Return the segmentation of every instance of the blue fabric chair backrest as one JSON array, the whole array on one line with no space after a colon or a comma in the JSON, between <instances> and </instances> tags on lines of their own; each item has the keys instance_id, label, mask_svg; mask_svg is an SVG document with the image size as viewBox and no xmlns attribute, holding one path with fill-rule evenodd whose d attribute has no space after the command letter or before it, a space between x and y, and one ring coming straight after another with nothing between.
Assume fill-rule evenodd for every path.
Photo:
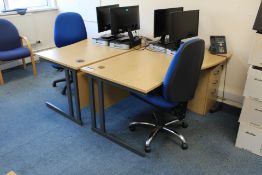
<instances>
[{"instance_id":1,"label":"blue fabric chair backrest","mask_svg":"<svg viewBox=\"0 0 262 175\"><path fill-rule=\"evenodd\" d=\"M60 48L61 47L65 46L87 39L87 34L84 22L82 18L78 13L70 12L65 12L67 13L62 13L58 15L56 19L55 24L54 38L56 46Z\"/></svg>"},{"instance_id":2,"label":"blue fabric chair backrest","mask_svg":"<svg viewBox=\"0 0 262 175\"><path fill-rule=\"evenodd\" d=\"M198 39L193 39L180 46L171 63L164 79L163 86L163 95L165 99L171 102L186 102L192 99L194 95L197 85L199 78L200 73L202 64L204 59L205 45L204 40Z\"/></svg>"},{"instance_id":3,"label":"blue fabric chair backrest","mask_svg":"<svg viewBox=\"0 0 262 175\"><path fill-rule=\"evenodd\" d=\"M0 51L5 51L15 49L21 47L21 43L20 38L18 31L14 25L10 22L9 21L4 19L0 19Z\"/></svg>"}]
</instances>

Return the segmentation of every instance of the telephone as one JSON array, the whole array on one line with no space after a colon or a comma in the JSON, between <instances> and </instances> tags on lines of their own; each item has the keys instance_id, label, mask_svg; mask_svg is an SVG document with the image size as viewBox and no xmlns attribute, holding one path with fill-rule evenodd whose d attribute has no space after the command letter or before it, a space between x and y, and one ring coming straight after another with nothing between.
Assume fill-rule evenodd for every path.
<instances>
[{"instance_id":1,"label":"telephone","mask_svg":"<svg viewBox=\"0 0 262 175\"><path fill-rule=\"evenodd\" d=\"M211 45L209 49L210 53L213 54L226 54L227 52L226 40L225 36L210 36L210 41Z\"/></svg>"}]
</instances>

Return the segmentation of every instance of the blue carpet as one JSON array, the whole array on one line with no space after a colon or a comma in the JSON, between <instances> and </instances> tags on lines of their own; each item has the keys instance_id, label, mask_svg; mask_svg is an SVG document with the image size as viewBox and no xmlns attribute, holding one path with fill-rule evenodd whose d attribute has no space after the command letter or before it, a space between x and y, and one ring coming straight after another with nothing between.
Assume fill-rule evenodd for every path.
<instances>
[{"instance_id":1,"label":"blue carpet","mask_svg":"<svg viewBox=\"0 0 262 175\"><path fill-rule=\"evenodd\" d=\"M31 64L25 71L19 67L3 72L6 84L0 87L0 175L4 174L12 170L19 175L70 175L75 174L79 175L86 174L94 175L107 174L163 174L167 175L192 174L207 175L218 174L228 175L237 174L243 174L262 175L262 158L234 146L238 128L238 122L239 113L229 108L214 114L204 117L188 112L187 119L190 128L184 129L178 129L187 139L190 148L186 151L181 150L176 141L165 134L160 133L158 137L152 142L152 152L145 158L140 157L115 144L91 131L90 126L90 115L87 108L82 111L84 126L80 127L47 108L44 103L50 101L66 109L66 98L60 93L64 85L60 84L58 88L53 88L51 84L53 80L63 77L64 73L56 72L47 62L43 61L37 65L38 71L37 79L32 76ZM144 142L150 130L145 128L138 128L136 132L130 132L127 127L129 122L151 118L152 107L135 98L130 97L106 111L109 131L143 149Z\"/></svg>"}]
</instances>

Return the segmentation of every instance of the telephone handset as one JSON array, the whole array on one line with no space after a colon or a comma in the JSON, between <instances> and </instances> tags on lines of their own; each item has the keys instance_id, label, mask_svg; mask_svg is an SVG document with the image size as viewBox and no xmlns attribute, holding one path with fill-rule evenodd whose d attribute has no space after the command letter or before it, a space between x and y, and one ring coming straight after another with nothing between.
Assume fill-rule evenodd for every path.
<instances>
[{"instance_id":1,"label":"telephone handset","mask_svg":"<svg viewBox=\"0 0 262 175\"><path fill-rule=\"evenodd\" d=\"M227 52L226 40L225 36L210 36L210 41L211 47L210 45L209 51L213 54L226 54Z\"/></svg>"}]
</instances>

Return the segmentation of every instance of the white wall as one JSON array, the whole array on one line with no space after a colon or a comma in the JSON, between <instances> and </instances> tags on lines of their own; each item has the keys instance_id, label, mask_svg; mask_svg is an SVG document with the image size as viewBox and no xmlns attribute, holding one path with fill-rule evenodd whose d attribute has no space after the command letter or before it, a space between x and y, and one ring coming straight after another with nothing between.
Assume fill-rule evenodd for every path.
<instances>
[{"instance_id":1,"label":"white wall","mask_svg":"<svg viewBox=\"0 0 262 175\"><path fill-rule=\"evenodd\" d=\"M118 3L122 6L129 5L140 5L140 11L141 27L140 34L150 37L153 37L153 13L154 9L183 6L187 10L196 9L200 9L200 20L199 37L205 39L207 47L209 46L209 35L226 35L227 38L228 50L234 54L228 65L226 83L226 98L238 103L242 103L242 95L245 83L247 73L248 63L247 65L249 54L255 33L252 29L256 14L261 0L100 0L101 5L105 5ZM58 5L62 11L74 11L78 12L82 11L73 5L75 1L63 0L58 0ZM95 35L97 31L97 25L93 22L86 21L89 35ZM87 0L77 0L78 6L87 7L88 5Z\"/></svg>"},{"instance_id":2,"label":"white wall","mask_svg":"<svg viewBox=\"0 0 262 175\"><path fill-rule=\"evenodd\" d=\"M97 33L96 11L96 7L101 5L101 0L73 0L75 1L69 0L57 0L57 4L61 12L76 12L81 14L83 18L86 25L87 32L89 36L90 37L95 36Z\"/></svg>"}]
</instances>

